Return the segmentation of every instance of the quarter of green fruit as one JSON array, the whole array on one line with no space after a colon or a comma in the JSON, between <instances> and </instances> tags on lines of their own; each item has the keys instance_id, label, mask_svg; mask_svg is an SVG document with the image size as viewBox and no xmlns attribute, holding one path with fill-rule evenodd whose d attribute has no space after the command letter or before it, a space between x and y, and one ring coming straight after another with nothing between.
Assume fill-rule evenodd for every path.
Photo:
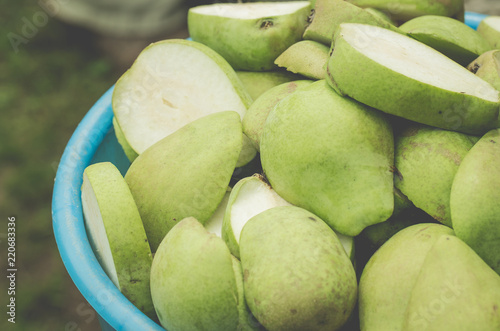
<instances>
[{"instance_id":1,"label":"quarter of green fruit","mask_svg":"<svg viewBox=\"0 0 500 331\"><path fill-rule=\"evenodd\" d=\"M242 142L242 133L239 113L230 111L211 114L194 121L161 140L149 148L136 158L126 173L125 177L139 209L152 250L155 251L163 238L174 225L184 218L191 216L204 223L211 217L224 197L241 150Z\"/></svg>"},{"instance_id":2,"label":"quarter of green fruit","mask_svg":"<svg viewBox=\"0 0 500 331\"><path fill-rule=\"evenodd\" d=\"M281 53L294 43L300 40L306 25L306 19L310 11L310 1L292 1L288 2L227 3L219 3L194 7L188 11L188 27L191 38L210 47L223 56L235 70L262 71L275 69L274 61Z\"/></svg>"},{"instance_id":3,"label":"quarter of green fruit","mask_svg":"<svg viewBox=\"0 0 500 331\"><path fill-rule=\"evenodd\" d=\"M477 29L478 33L482 35L489 43L493 49L500 49L500 16L489 16L482 20L479 24Z\"/></svg>"},{"instance_id":4,"label":"quarter of green fruit","mask_svg":"<svg viewBox=\"0 0 500 331\"><path fill-rule=\"evenodd\" d=\"M436 15L452 17L463 21L464 11L464 0L448 0L444 1L426 0L355 0L347 0L348 2L364 8L373 8L378 9L391 15L391 17L397 21L406 21L419 16L428 15Z\"/></svg>"},{"instance_id":5,"label":"quarter of green fruit","mask_svg":"<svg viewBox=\"0 0 500 331\"><path fill-rule=\"evenodd\" d=\"M481 78L489 83L498 90L500 91L500 50L493 50L485 53L479 56L479 57L469 64L467 68L477 76ZM500 39L500 33L499 36Z\"/></svg>"},{"instance_id":6,"label":"quarter of green fruit","mask_svg":"<svg viewBox=\"0 0 500 331\"><path fill-rule=\"evenodd\" d=\"M433 15L425 15L413 19L403 24L399 28L410 36L423 43L437 50L462 65L466 66L480 55L490 50L491 47L486 39L482 37L479 33L464 23L449 17Z\"/></svg>"},{"instance_id":7,"label":"quarter of green fruit","mask_svg":"<svg viewBox=\"0 0 500 331\"><path fill-rule=\"evenodd\" d=\"M152 260L152 254L139 212L127 184L119 171L112 163L104 162L88 166L84 172L81 192L82 208L89 240L94 249L97 258L107 275L130 302L152 319L156 318L150 291L150 271Z\"/></svg>"},{"instance_id":8,"label":"quarter of green fruit","mask_svg":"<svg viewBox=\"0 0 500 331\"><path fill-rule=\"evenodd\" d=\"M329 56L329 48L321 43L310 40L302 40L292 45L280 55L278 57L274 62L279 66L285 68L289 71L306 77L312 79L319 80L325 78L325 66Z\"/></svg>"},{"instance_id":9,"label":"quarter of green fruit","mask_svg":"<svg viewBox=\"0 0 500 331\"><path fill-rule=\"evenodd\" d=\"M203 225L193 218L189 217L177 223L162 241L154 257L151 269L151 293L155 308L161 325L168 330L197 330L232 331L237 330L239 323L239 300L237 283L233 266L233 259L228 249L221 238L207 232Z\"/></svg>"}]
</instances>

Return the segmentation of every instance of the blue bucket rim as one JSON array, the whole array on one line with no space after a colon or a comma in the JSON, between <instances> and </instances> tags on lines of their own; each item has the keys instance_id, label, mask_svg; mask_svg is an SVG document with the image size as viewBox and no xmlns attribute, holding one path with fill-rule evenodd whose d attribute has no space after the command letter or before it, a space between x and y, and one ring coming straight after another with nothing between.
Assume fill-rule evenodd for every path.
<instances>
[{"instance_id":1,"label":"blue bucket rim","mask_svg":"<svg viewBox=\"0 0 500 331\"><path fill-rule=\"evenodd\" d=\"M144 314L127 299L110 280L98 262L87 238L82 211L81 196L82 175L85 168L90 164L97 149L112 126L113 113L111 103L114 85L109 90L105 92L87 113L77 127L63 152L55 178L52 203L53 230L59 253L70 277L83 296L102 318L116 330L165 330ZM465 23L475 29L487 15L471 12L465 12Z\"/></svg>"}]
</instances>

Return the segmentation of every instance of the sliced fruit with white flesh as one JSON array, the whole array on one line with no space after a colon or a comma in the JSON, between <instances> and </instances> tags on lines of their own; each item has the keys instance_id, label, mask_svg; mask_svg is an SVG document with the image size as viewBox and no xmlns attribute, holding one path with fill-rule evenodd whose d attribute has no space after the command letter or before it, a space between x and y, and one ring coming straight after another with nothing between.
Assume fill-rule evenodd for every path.
<instances>
[{"instance_id":1,"label":"sliced fruit with white flesh","mask_svg":"<svg viewBox=\"0 0 500 331\"><path fill-rule=\"evenodd\" d=\"M130 166L125 176L126 181L129 186L138 208L153 252L155 252L164 237L174 225L183 219L190 216L194 217L203 224L210 219L224 197L236 164L237 159L241 151L242 141L242 134L240 118L238 113L231 111L215 113L196 120L156 143L139 156Z\"/></svg>"},{"instance_id":2,"label":"sliced fruit with white flesh","mask_svg":"<svg viewBox=\"0 0 500 331\"><path fill-rule=\"evenodd\" d=\"M325 78L325 66L329 56L329 48L323 44L310 40L302 40L292 45L279 56L275 61L278 66L285 68L289 71L309 78L318 80Z\"/></svg>"},{"instance_id":3,"label":"sliced fruit with white flesh","mask_svg":"<svg viewBox=\"0 0 500 331\"><path fill-rule=\"evenodd\" d=\"M188 27L191 38L210 47L223 56L236 70L265 71L275 68L274 61L281 53L294 43L300 40L305 28L310 10L310 1L290 1L284 2L232 3L221 3L199 6L191 8L188 13Z\"/></svg>"},{"instance_id":4,"label":"sliced fruit with white flesh","mask_svg":"<svg viewBox=\"0 0 500 331\"><path fill-rule=\"evenodd\" d=\"M401 25L399 28L410 36L423 43L437 50L462 65L466 66L480 55L490 50L491 47L486 39L482 37L479 33L464 23L449 17L433 15L425 15L413 19Z\"/></svg>"},{"instance_id":5,"label":"sliced fruit with white flesh","mask_svg":"<svg viewBox=\"0 0 500 331\"><path fill-rule=\"evenodd\" d=\"M231 190L230 186L228 189L223 199L212 216L210 218L204 225L207 231L216 235L219 237L222 237L222 226L224 217Z\"/></svg>"},{"instance_id":6,"label":"sliced fruit with white flesh","mask_svg":"<svg viewBox=\"0 0 500 331\"><path fill-rule=\"evenodd\" d=\"M82 189L82 208L89 240L102 267L110 279L118 288L134 305L151 318L156 319L156 315L151 296L150 287L150 270L152 262L152 255L140 215L130 191L124 179L119 171L112 163L104 162L88 166L84 171Z\"/></svg>"},{"instance_id":7,"label":"sliced fruit with white flesh","mask_svg":"<svg viewBox=\"0 0 500 331\"><path fill-rule=\"evenodd\" d=\"M500 91L500 50L493 50L483 54L476 59L467 66L467 69L476 75L489 83L498 90ZM500 39L500 33L499 36Z\"/></svg>"},{"instance_id":8,"label":"sliced fruit with white flesh","mask_svg":"<svg viewBox=\"0 0 500 331\"><path fill-rule=\"evenodd\" d=\"M498 115L500 104L499 92L491 85L439 52L411 38L389 30L369 25L347 23L342 25L335 37L335 46L327 66L327 80L334 89L372 107L388 113L421 123L445 129L480 135L493 127Z\"/></svg>"},{"instance_id":9,"label":"sliced fruit with white flesh","mask_svg":"<svg viewBox=\"0 0 500 331\"><path fill-rule=\"evenodd\" d=\"M228 246L233 255L239 258L239 239L243 227L249 219L263 211L274 207L290 205L287 201L280 197L260 175L253 175L255 176L245 178L239 181L234 187L231 193L224 218L222 230L222 237Z\"/></svg>"},{"instance_id":10,"label":"sliced fruit with white flesh","mask_svg":"<svg viewBox=\"0 0 500 331\"><path fill-rule=\"evenodd\" d=\"M231 66L217 53L205 45L193 41L172 39L154 43L143 50L129 70L117 82L114 90L112 104L116 119L128 143L138 155L158 141L171 134L190 122L212 113L229 110L236 111L242 118L252 100Z\"/></svg>"},{"instance_id":11,"label":"sliced fruit with white flesh","mask_svg":"<svg viewBox=\"0 0 500 331\"><path fill-rule=\"evenodd\" d=\"M478 26L477 30L479 34L480 34L489 42L491 47L495 49L500 49L500 16L489 16L482 20Z\"/></svg>"}]
</instances>

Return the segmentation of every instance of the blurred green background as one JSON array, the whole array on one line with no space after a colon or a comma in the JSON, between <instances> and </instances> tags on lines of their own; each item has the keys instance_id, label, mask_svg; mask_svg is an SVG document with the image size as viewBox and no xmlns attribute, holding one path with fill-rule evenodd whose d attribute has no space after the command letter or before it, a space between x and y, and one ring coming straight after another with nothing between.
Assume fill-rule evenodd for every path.
<instances>
[{"instance_id":1,"label":"blurred green background","mask_svg":"<svg viewBox=\"0 0 500 331\"><path fill-rule=\"evenodd\" d=\"M3 1L0 13L0 106L0 208L1 212L0 247L2 270L6 270L7 244L7 221L10 216L16 216L16 265L18 269L16 283L16 325L7 322L6 307L8 298L5 294L8 287L6 276L0 277L1 307L0 330L99 330L96 314L74 286L63 265L56 246L52 230L51 205L53 182L60 157L69 138L79 122L97 99L118 79L141 46L137 44L125 54L108 43L107 48L102 46L102 40L89 31L67 25L49 16L46 22L30 29L29 25L43 9L37 1L30 0ZM466 0L467 10L500 15L499 0ZM184 37L182 31L175 36ZM124 43L117 43L117 48Z\"/></svg>"}]
</instances>

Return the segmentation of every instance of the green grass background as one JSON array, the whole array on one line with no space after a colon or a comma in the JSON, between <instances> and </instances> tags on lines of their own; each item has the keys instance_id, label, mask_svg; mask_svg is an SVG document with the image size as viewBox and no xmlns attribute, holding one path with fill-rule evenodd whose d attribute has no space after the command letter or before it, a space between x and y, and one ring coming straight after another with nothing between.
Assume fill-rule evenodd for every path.
<instances>
[{"instance_id":1,"label":"green grass background","mask_svg":"<svg viewBox=\"0 0 500 331\"><path fill-rule=\"evenodd\" d=\"M96 100L118 79L123 69L115 68L112 61L101 54L95 48L91 34L68 26L50 17L44 25L36 28L16 52L9 38L13 33L22 36L26 21L30 22L42 9L35 0L20 0L16 1L3 1L0 13L0 209L0 267L6 271L7 249L6 233L8 216L15 216L17 220L16 253L17 275L16 298L16 325L7 322L6 307L8 298L6 294L8 285L3 271L0 280L0 320L0 330L99 330L95 313L74 286L63 265L56 246L52 230L51 205L53 183L58 163L65 146L76 126ZM488 1L498 0L467 0L468 9L488 13Z\"/></svg>"},{"instance_id":2,"label":"green grass background","mask_svg":"<svg viewBox=\"0 0 500 331\"><path fill-rule=\"evenodd\" d=\"M41 25L25 43L20 44L16 53L9 38L14 33L22 36L26 20L32 21L34 16L42 10L36 1L21 0L17 1L4 1L0 13L0 205L1 216L0 229L0 261L3 271L0 280L1 305L0 314L0 330L98 330L96 315L77 290L67 273L57 250L52 230L51 205L53 184L59 160L70 137L79 122L92 105L119 77L120 72L112 67L112 62L98 53L93 45L90 33L71 28L50 17L45 25ZM7 243L7 220L9 216L16 216L16 262L17 266L16 307L16 325L7 322L6 307L8 298L6 277Z\"/></svg>"}]
</instances>

